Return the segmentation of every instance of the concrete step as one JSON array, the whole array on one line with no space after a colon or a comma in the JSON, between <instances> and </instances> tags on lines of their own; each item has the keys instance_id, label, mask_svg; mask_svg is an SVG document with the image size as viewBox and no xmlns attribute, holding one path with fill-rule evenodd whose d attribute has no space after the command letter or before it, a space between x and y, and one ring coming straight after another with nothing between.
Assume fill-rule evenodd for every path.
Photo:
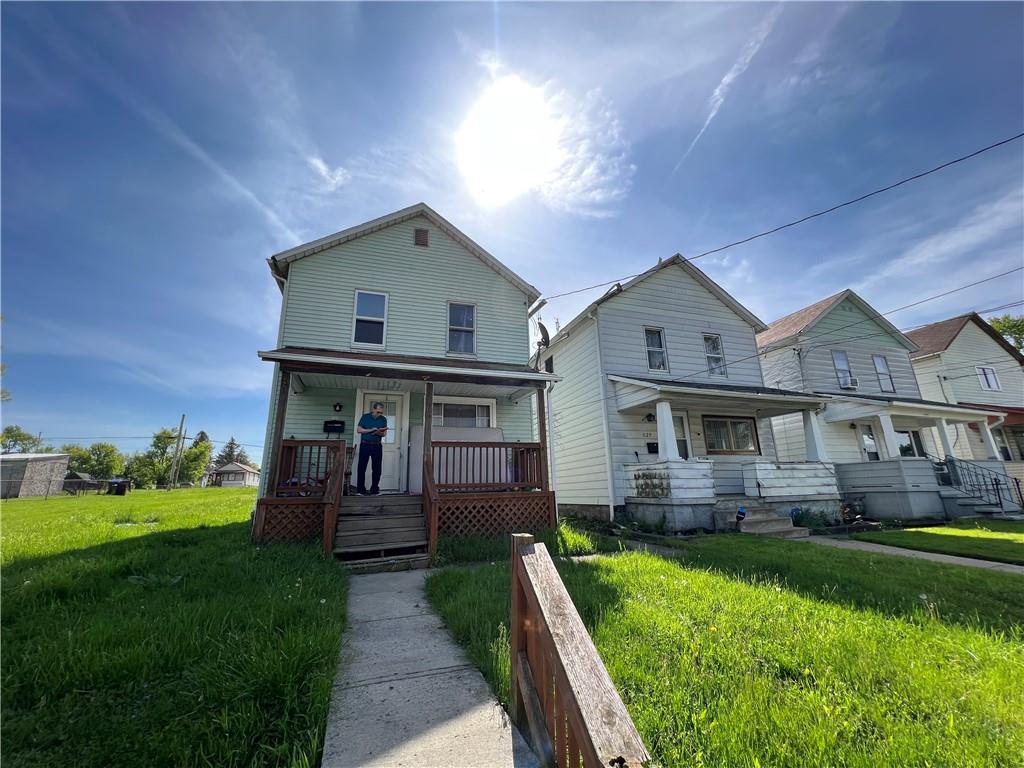
<instances>
[{"instance_id":1,"label":"concrete step","mask_svg":"<svg viewBox=\"0 0 1024 768\"><path fill-rule=\"evenodd\" d=\"M810 529L802 527L791 527L787 529L760 534L758 534L774 538L793 539L808 538L810 535Z\"/></svg>"},{"instance_id":2,"label":"concrete step","mask_svg":"<svg viewBox=\"0 0 1024 768\"><path fill-rule=\"evenodd\" d=\"M779 513L775 509L768 507L747 507L745 510L745 516L744 520L755 521L776 519L780 517Z\"/></svg>"},{"instance_id":3,"label":"concrete step","mask_svg":"<svg viewBox=\"0 0 1024 768\"><path fill-rule=\"evenodd\" d=\"M763 534L789 530L793 528L792 521L789 517L785 518L777 517L771 520L740 521L739 526L739 530L743 533Z\"/></svg>"},{"instance_id":4,"label":"concrete step","mask_svg":"<svg viewBox=\"0 0 1024 768\"><path fill-rule=\"evenodd\" d=\"M956 500L957 504L964 507L972 507L972 508L985 506L989 506L989 502L973 497L963 497Z\"/></svg>"}]
</instances>

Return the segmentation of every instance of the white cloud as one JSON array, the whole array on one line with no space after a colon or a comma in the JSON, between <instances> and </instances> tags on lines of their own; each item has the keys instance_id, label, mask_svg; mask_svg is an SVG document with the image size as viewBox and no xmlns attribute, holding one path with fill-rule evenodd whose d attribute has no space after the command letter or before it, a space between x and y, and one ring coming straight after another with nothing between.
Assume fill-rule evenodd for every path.
<instances>
[{"instance_id":1,"label":"white cloud","mask_svg":"<svg viewBox=\"0 0 1024 768\"><path fill-rule=\"evenodd\" d=\"M307 163L319 176L322 182L324 191L331 192L335 191L344 185L350 180L352 175L348 170L341 166L333 168L329 167L319 155L307 157Z\"/></svg>"},{"instance_id":2,"label":"white cloud","mask_svg":"<svg viewBox=\"0 0 1024 768\"><path fill-rule=\"evenodd\" d=\"M672 174L675 174L694 148L720 110L733 83L746 71L754 57L770 34L782 9L781 4L775 6L759 26L754 36L718 84L709 100L709 112L701 128L673 169Z\"/></svg>"}]
</instances>

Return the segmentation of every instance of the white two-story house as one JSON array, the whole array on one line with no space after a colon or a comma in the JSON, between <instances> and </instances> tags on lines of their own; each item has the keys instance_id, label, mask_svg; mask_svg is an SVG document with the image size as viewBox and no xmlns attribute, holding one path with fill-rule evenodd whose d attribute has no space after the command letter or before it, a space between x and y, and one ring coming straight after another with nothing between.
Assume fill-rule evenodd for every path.
<instances>
[{"instance_id":1,"label":"white two-story house","mask_svg":"<svg viewBox=\"0 0 1024 768\"><path fill-rule=\"evenodd\" d=\"M425 204L421 203L279 253L268 260L270 271L283 293L277 347L258 353L274 370L259 499L254 520L254 538L323 538L325 549L347 559L370 559L378 556L421 558L441 534L489 534L551 525L555 518L554 495L549 485L544 388L558 377L529 368L528 310L539 299L539 292ZM389 428L382 445L381 496L365 498L347 494L339 472L351 471L351 456L360 439L354 425L375 401L383 402Z\"/></svg>"},{"instance_id":2,"label":"white two-story house","mask_svg":"<svg viewBox=\"0 0 1024 768\"><path fill-rule=\"evenodd\" d=\"M817 419L827 459L835 464L840 488L845 494L863 501L867 514L880 519L939 518L949 514L986 509L998 500L987 495L967 494L940 485L950 480L942 461L942 456L953 455L951 445L942 446L941 456L929 450L928 433L950 434L957 425L976 430L987 446L985 461L978 464L978 473L1003 472L989 425L990 410L923 396L910 358L920 347L849 288L772 323L757 336L767 384L830 397ZM803 459L805 424L789 415L772 419L780 456L790 461Z\"/></svg>"},{"instance_id":3,"label":"white two-story house","mask_svg":"<svg viewBox=\"0 0 1024 768\"><path fill-rule=\"evenodd\" d=\"M996 412L989 416L989 427L995 446L986 443L986 433L962 424L949 429L947 437L955 458L974 461L988 459L995 452L1005 463L1009 475L1024 483L1024 356L975 312L931 324L908 332L907 336L917 344L919 350L910 355L923 396L927 399L991 409ZM929 430L924 435L926 448L936 455L943 451L936 430Z\"/></svg>"},{"instance_id":4,"label":"white two-story house","mask_svg":"<svg viewBox=\"0 0 1024 768\"><path fill-rule=\"evenodd\" d=\"M676 531L699 528L714 530L735 520L739 506L770 507L787 516L796 508L835 512L839 498L832 467L817 458L819 432L808 430L809 448L798 462L780 463L769 419L786 413L797 420L810 419L827 398L769 386L763 381L754 334L768 327L690 262L676 255L626 283L614 286L558 331L538 357L541 368L562 378L550 391L554 471L559 491L560 512L610 519L620 512Z\"/></svg>"}]
</instances>

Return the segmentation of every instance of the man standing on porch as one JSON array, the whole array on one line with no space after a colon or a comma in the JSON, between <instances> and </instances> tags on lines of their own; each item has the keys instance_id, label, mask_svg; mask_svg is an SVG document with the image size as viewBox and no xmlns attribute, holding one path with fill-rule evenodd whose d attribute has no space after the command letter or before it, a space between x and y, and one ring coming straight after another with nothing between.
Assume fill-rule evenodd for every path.
<instances>
[{"instance_id":1,"label":"man standing on porch","mask_svg":"<svg viewBox=\"0 0 1024 768\"><path fill-rule=\"evenodd\" d=\"M384 415L384 404L378 401L372 404L371 412L363 414L357 425L356 432L361 435L358 460L358 467L357 494L362 495L379 495L379 483L381 475L382 455L382 437L388 432L387 420ZM372 483L368 494L365 485L365 472L368 462L372 462L371 477Z\"/></svg>"}]
</instances>

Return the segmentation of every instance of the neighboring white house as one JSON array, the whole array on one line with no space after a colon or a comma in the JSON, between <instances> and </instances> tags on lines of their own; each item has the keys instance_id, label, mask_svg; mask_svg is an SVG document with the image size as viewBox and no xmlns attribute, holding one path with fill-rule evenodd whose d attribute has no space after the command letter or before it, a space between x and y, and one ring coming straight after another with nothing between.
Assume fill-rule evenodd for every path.
<instances>
[{"instance_id":1,"label":"neighboring white house","mask_svg":"<svg viewBox=\"0 0 1024 768\"><path fill-rule=\"evenodd\" d=\"M828 398L764 386L754 333L768 327L692 264L677 254L627 283L615 286L561 329L538 355L540 367L563 378L550 391L554 467L560 512L607 519L622 511L651 523L663 520L667 529L714 528L735 517L739 505L764 505L788 513L794 508L835 513L839 498L832 467L814 458L817 431L809 431L811 461L780 463L768 418L791 413L796 420L810 419Z\"/></svg>"},{"instance_id":2,"label":"neighboring white house","mask_svg":"<svg viewBox=\"0 0 1024 768\"><path fill-rule=\"evenodd\" d=\"M952 509L948 491L939 492L942 476L936 474L926 434L935 428L960 426L976 430L984 444L983 461L977 472L1004 472L988 422L994 411L982 407L951 403L941 398L923 396L910 357L920 350L916 344L849 288L778 320L757 336L767 384L830 397L819 418L826 459L835 462L841 491L863 498L868 513L879 518L941 517ZM805 459L804 422L790 415L772 419L780 457L789 460ZM952 445L945 445L941 453L953 456Z\"/></svg>"},{"instance_id":3,"label":"neighboring white house","mask_svg":"<svg viewBox=\"0 0 1024 768\"><path fill-rule=\"evenodd\" d=\"M0 499L58 495L61 494L70 456L66 454L4 454L0 455Z\"/></svg>"},{"instance_id":4,"label":"neighboring white house","mask_svg":"<svg viewBox=\"0 0 1024 768\"><path fill-rule=\"evenodd\" d=\"M975 312L931 324L907 333L920 349L911 356L923 396L929 399L996 410L988 419L999 457L1006 463L1009 475L1024 479L1024 356ZM982 431L961 424L949 429L948 439L954 456L968 460L983 460L990 456ZM942 450L937 433L933 429L924 434L926 449L936 455Z\"/></svg>"},{"instance_id":5,"label":"neighboring white house","mask_svg":"<svg viewBox=\"0 0 1024 768\"><path fill-rule=\"evenodd\" d=\"M259 485L260 477L260 471L250 466L236 462L230 462L210 472L208 485L216 487L254 487Z\"/></svg>"}]
</instances>

